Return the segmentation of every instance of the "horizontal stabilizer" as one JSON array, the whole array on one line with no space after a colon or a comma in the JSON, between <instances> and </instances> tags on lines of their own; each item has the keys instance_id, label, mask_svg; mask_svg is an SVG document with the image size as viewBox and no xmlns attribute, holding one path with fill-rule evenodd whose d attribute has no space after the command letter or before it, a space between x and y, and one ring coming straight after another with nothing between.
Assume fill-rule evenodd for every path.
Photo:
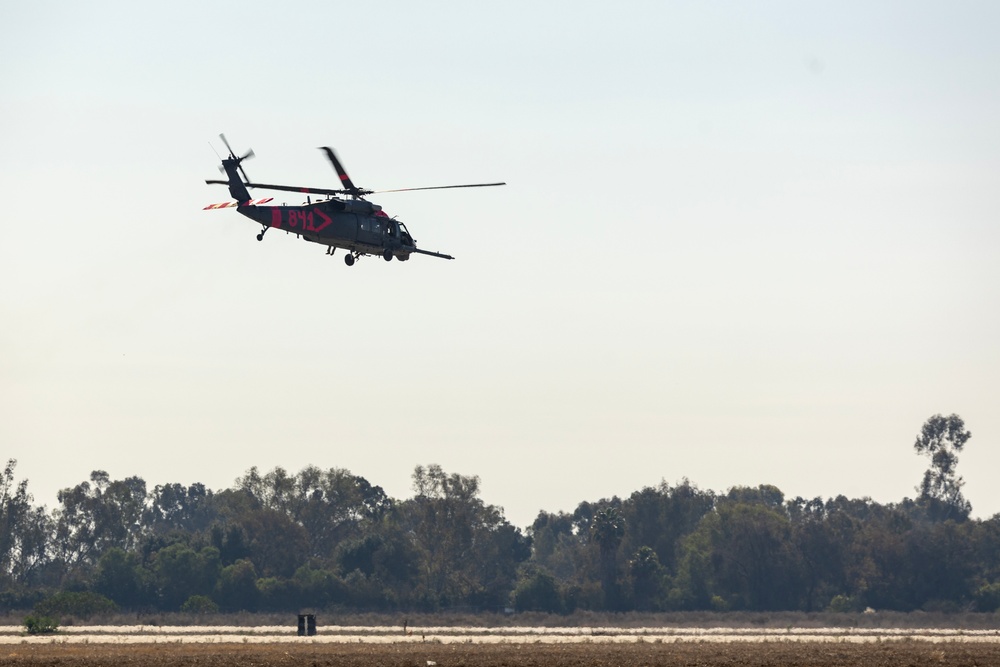
<instances>
[{"instance_id":1,"label":"horizontal stabilizer","mask_svg":"<svg viewBox=\"0 0 1000 667\"><path fill-rule=\"evenodd\" d=\"M237 202L232 201L223 203L211 204L203 208L203 210L220 209L240 206ZM244 205L252 206L264 204L271 201L274 198L262 198L264 199L251 200Z\"/></svg>"}]
</instances>

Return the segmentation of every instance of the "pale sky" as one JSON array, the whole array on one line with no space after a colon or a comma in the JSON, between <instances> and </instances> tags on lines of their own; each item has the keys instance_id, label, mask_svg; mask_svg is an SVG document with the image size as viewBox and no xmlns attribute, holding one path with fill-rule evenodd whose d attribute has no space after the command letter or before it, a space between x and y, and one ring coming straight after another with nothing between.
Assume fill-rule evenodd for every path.
<instances>
[{"instance_id":1,"label":"pale sky","mask_svg":"<svg viewBox=\"0 0 1000 667\"><path fill-rule=\"evenodd\" d=\"M572 511L577 504L687 478L705 490L771 483L792 497L868 496L885 503L913 496L927 463L911 448L922 423L934 413L961 414L973 435L958 463L975 517L1000 513L1000 189L1000 5L993 2L372 2L180 2L8 2L0 6L0 444L40 505L102 468L112 476L228 488L247 468L345 467L400 499L411 497L410 474L419 463L481 478L482 497L524 528L539 511ZM370 198L406 223L421 247L456 255L455 261L415 256L407 264L366 257L351 269L319 247L275 231L257 243L258 227L232 210L202 211L229 193L203 181L218 176L221 131L238 151L255 150L245 169L257 181L335 188L336 176L316 146L333 145L357 185L374 189L504 180L505 188L386 194Z\"/></svg>"}]
</instances>

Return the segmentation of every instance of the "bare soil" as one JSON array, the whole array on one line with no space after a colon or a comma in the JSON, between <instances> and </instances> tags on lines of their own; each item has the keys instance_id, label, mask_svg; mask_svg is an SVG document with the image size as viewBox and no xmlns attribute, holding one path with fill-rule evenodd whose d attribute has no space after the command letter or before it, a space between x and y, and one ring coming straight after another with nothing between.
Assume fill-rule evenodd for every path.
<instances>
[{"instance_id":1,"label":"bare soil","mask_svg":"<svg viewBox=\"0 0 1000 667\"><path fill-rule=\"evenodd\" d=\"M134 667L247 667L289 666L386 667L501 667L587 667L732 666L886 667L1000 665L1000 643L938 643L918 641L895 641L864 644L771 642L757 643L653 643L641 642L626 644L332 644L150 644L128 645L88 644L14 644L0 647L0 665L27 666L91 667L127 664Z\"/></svg>"}]
</instances>

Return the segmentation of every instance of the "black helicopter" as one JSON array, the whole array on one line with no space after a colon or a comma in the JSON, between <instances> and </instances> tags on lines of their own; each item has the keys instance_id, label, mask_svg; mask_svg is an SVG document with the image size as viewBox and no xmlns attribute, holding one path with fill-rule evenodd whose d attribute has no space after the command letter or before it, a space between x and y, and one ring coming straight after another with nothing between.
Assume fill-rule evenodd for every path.
<instances>
[{"instance_id":1,"label":"black helicopter","mask_svg":"<svg viewBox=\"0 0 1000 667\"><path fill-rule=\"evenodd\" d=\"M262 225L263 229L256 237L259 242L270 227L284 229L308 241L328 246L327 254L332 255L337 247L346 249L345 262L350 267L363 255L379 255L389 262L394 257L404 262L414 253L454 260L450 255L417 248L415 241L402 222L388 216L379 205L367 201L364 196L376 193L459 188L502 186L504 182L410 188L376 191L360 188L354 185L335 154L329 147L322 147L340 179L343 189L333 189L251 183L240 163L254 156L252 149L238 158L222 134L220 138L229 152L229 157L222 160L221 170L226 173L228 180L205 180L209 184L226 184L235 202L208 205L204 210L235 207L239 213ZM247 188L325 195L329 198L312 202L297 206L265 206L272 198L252 199Z\"/></svg>"}]
</instances>

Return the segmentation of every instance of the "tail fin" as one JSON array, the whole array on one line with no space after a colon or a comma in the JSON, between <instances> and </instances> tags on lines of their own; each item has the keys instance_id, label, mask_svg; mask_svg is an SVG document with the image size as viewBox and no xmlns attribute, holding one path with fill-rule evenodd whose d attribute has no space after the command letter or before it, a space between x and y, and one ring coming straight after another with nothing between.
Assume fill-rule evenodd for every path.
<instances>
[{"instance_id":1,"label":"tail fin","mask_svg":"<svg viewBox=\"0 0 1000 667\"><path fill-rule=\"evenodd\" d=\"M233 198L241 205L246 204L251 198L246 188L244 181L250 182L240 164L246 159L254 157L254 153L252 149L241 157L237 157L232 148L229 144L224 134L218 135L229 152L229 157L222 160L222 168L227 174L230 193Z\"/></svg>"},{"instance_id":2,"label":"tail fin","mask_svg":"<svg viewBox=\"0 0 1000 667\"><path fill-rule=\"evenodd\" d=\"M227 174L229 190L232 197L241 205L247 203L251 198L246 186L242 180L239 172L240 164L243 158L230 157L222 161L223 168Z\"/></svg>"}]
</instances>

